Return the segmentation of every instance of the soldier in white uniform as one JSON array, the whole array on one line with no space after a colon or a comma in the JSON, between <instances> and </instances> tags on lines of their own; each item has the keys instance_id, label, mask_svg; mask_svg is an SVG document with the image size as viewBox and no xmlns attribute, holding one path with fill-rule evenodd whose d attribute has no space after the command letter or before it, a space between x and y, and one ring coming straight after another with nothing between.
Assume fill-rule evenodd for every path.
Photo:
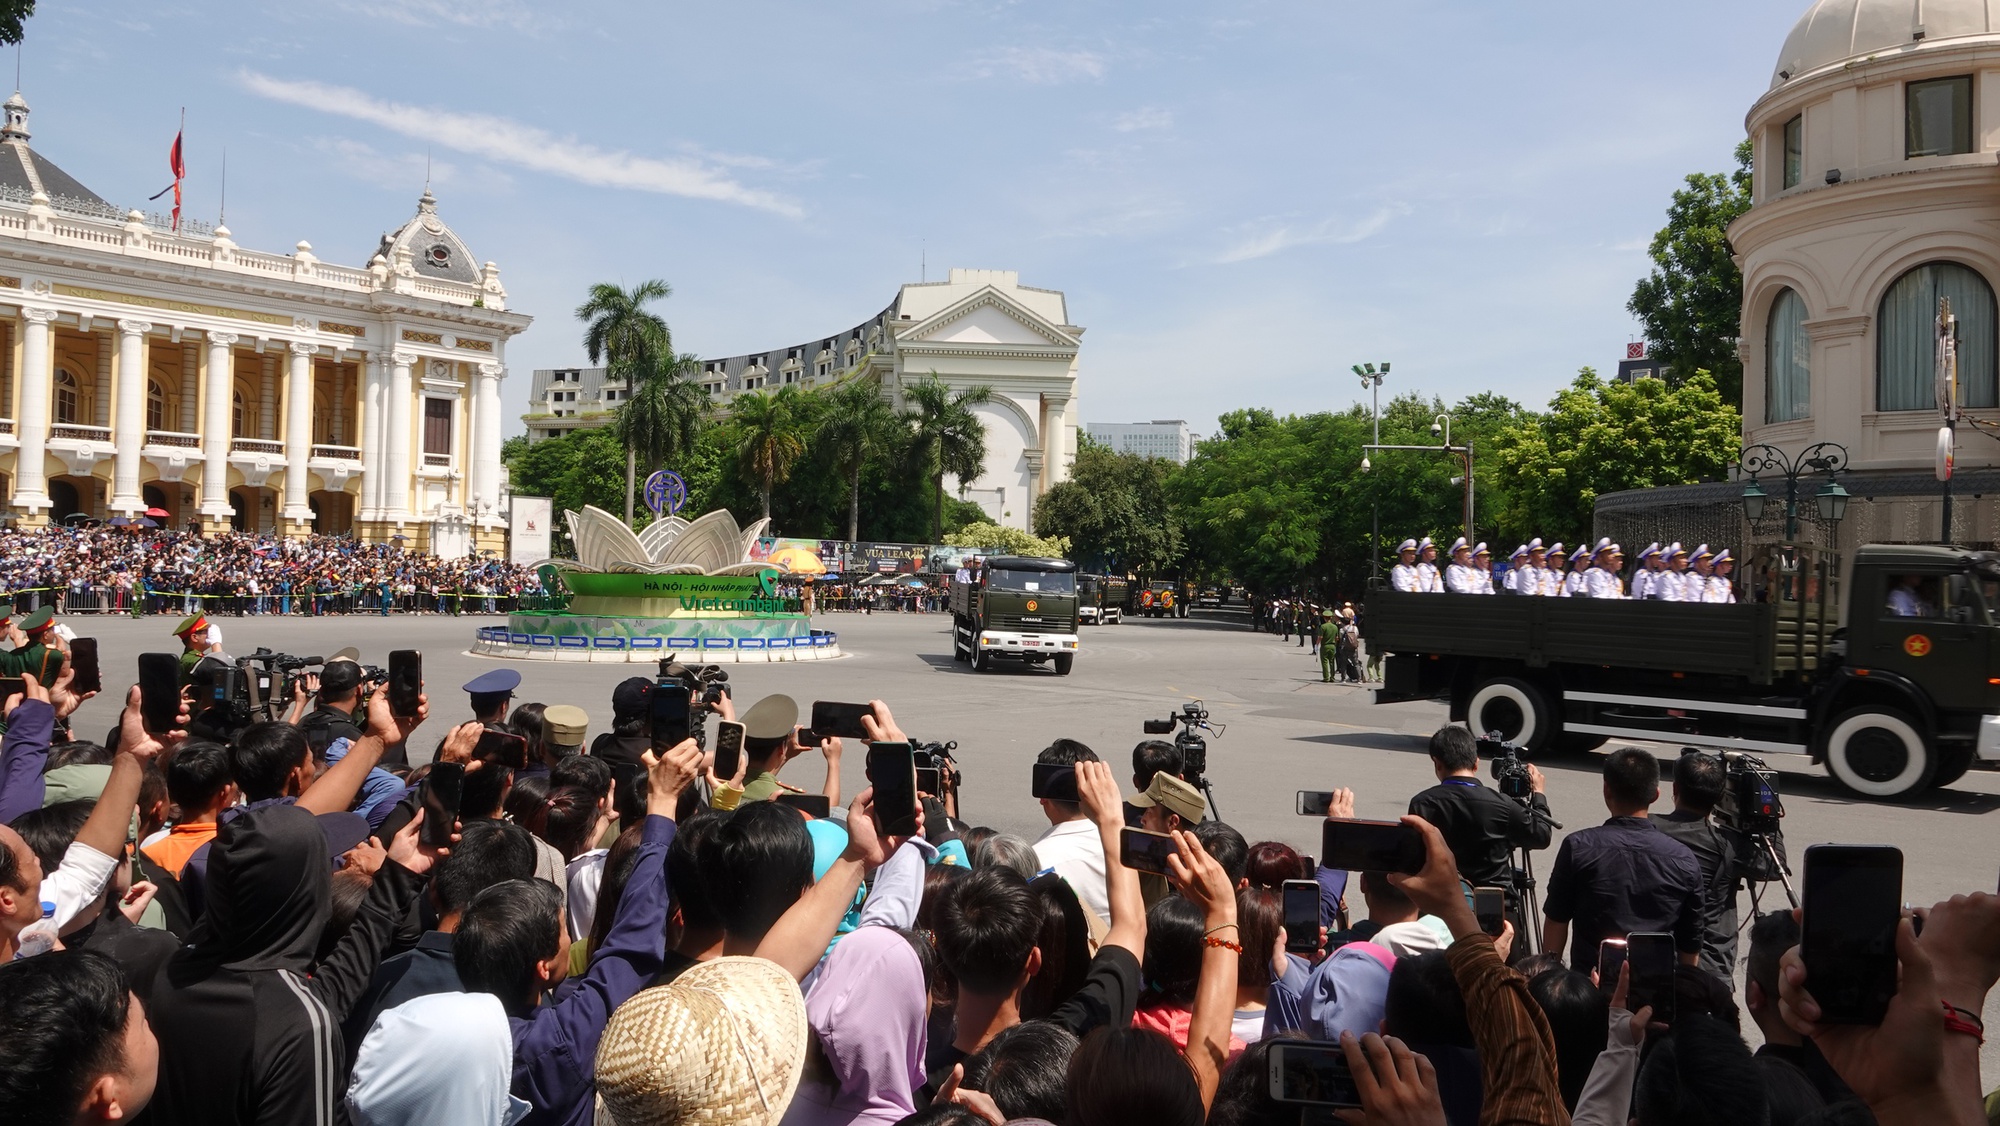
<instances>
[{"instance_id":1,"label":"soldier in white uniform","mask_svg":"<svg viewBox=\"0 0 2000 1126\"><path fill-rule=\"evenodd\" d=\"M1531 574L1530 569L1526 566L1527 546L1524 544L1517 547L1508 559L1509 568L1501 584L1511 594L1534 593L1525 588L1524 584Z\"/></svg>"},{"instance_id":2,"label":"soldier in white uniform","mask_svg":"<svg viewBox=\"0 0 2000 1126\"><path fill-rule=\"evenodd\" d=\"M1571 570L1563 576L1561 597L1584 597L1586 584L1585 575L1594 562L1595 549L1586 548L1578 551L1570 560Z\"/></svg>"},{"instance_id":3,"label":"soldier in white uniform","mask_svg":"<svg viewBox=\"0 0 2000 1126\"><path fill-rule=\"evenodd\" d=\"M1590 598L1621 599L1625 597L1624 583L1619 574L1622 568L1623 558L1621 547L1614 543L1601 544L1593 557L1594 564L1585 574L1585 588L1582 595Z\"/></svg>"},{"instance_id":4,"label":"soldier in white uniform","mask_svg":"<svg viewBox=\"0 0 2000 1126\"><path fill-rule=\"evenodd\" d=\"M1662 546L1656 542L1649 545L1639 553L1636 561L1638 566L1630 581L1629 588L1629 596L1636 600L1652 598L1659 570L1659 553Z\"/></svg>"},{"instance_id":5,"label":"soldier in white uniform","mask_svg":"<svg viewBox=\"0 0 2000 1126\"><path fill-rule=\"evenodd\" d=\"M1709 602L1709 581L1713 573L1713 554L1705 543L1691 552L1689 577L1683 579L1684 587L1684 601L1703 603Z\"/></svg>"},{"instance_id":6,"label":"soldier in white uniform","mask_svg":"<svg viewBox=\"0 0 2000 1126\"><path fill-rule=\"evenodd\" d=\"M1562 595L1568 555L1562 542L1556 541L1545 554L1545 562L1540 568L1540 587L1537 594L1547 597L1556 597Z\"/></svg>"},{"instance_id":7,"label":"soldier in white uniform","mask_svg":"<svg viewBox=\"0 0 2000 1126\"><path fill-rule=\"evenodd\" d=\"M1472 563L1472 549L1464 537L1459 537L1451 547L1451 561L1445 569L1444 580L1447 592L1463 594L1478 593L1475 589L1479 582L1478 574Z\"/></svg>"},{"instance_id":8,"label":"soldier in white uniform","mask_svg":"<svg viewBox=\"0 0 2000 1126\"><path fill-rule=\"evenodd\" d=\"M1439 550L1429 537L1425 537L1418 543L1419 559L1417 570L1419 591L1430 593L1442 593L1445 589L1439 569L1435 562Z\"/></svg>"},{"instance_id":9,"label":"soldier in white uniform","mask_svg":"<svg viewBox=\"0 0 2000 1126\"><path fill-rule=\"evenodd\" d=\"M1482 542L1474 547L1472 555L1476 578L1474 594L1493 595L1497 593L1493 574L1491 553L1486 543Z\"/></svg>"},{"instance_id":10,"label":"soldier in white uniform","mask_svg":"<svg viewBox=\"0 0 2000 1126\"><path fill-rule=\"evenodd\" d=\"M1734 562L1729 551L1725 549L1717 553L1713 561L1713 576L1709 579L1708 601L1721 604L1731 604L1737 601L1730 575L1733 570Z\"/></svg>"},{"instance_id":11,"label":"soldier in white uniform","mask_svg":"<svg viewBox=\"0 0 2000 1126\"><path fill-rule=\"evenodd\" d=\"M1666 560L1666 568L1656 582L1657 598L1664 601L1677 602L1687 601L1688 566L1688 551L1677 541L1662 552Z\"/></svg>"},{"instance_id":12,"label":"soldier in white uniform","mask_svg":"<svg viewBox=\"0 0 2000 1126\"><path fill-rule=\"evenodd\" d=\"M1399 562L1392 567L1390 577L1393 590L1405 592L1416 592L1420 590L1418 571L1416 564L1418 545L1414 539L1406 539L1398 548Z\"/></svg>"}]
</instances>

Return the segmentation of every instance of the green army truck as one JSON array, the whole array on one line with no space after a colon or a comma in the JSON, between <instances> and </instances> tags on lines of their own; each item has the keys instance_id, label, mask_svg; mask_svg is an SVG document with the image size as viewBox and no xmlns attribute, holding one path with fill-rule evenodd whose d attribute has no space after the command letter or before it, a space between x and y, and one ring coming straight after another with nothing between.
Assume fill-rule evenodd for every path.
<instances>
[{"instance_id":1,"label":"green army truck","mask_svg":"<svg viewBox=\"0 0 2000 1126\"><path fill-rule=\"evenodd\" d=\"M1494 732L1528 752L1591 749L1611 738L1651 740L1758 754L1798 754L1824 766L1842 786L1865 798L1896 799L1954 782L1977 761L2000 761L2000 554L1948 546L1874 545L1860 547L1844 577L1837 557L1779 544L1756 552L1734 604L1720 604L1375 591L1368 598L1369 644L1387 653L1378 703L1439 698L1476 733Z\"/></svg>"},{"instance_id":2,"label":"green army truck","mask_svg":"<svg viewBox=\"0 0 2000 1126\"><path fill-rule=\"evenodd\" d=\"M1129 582L1124 577L1089 574L1078 575L1079 624L1120 624L1130 597Z\"/></svg>"},{"instance_id":3,"label":"green army truck","mask_svg":"<svg viewBox=\"0 0 2000 1126\"><path fill-rule=\"evenodd\" d=\"M952 618L954 660L971 662L976 670L989 671L1001 658L1035 664L1052 664L1057 675L1069 675L1079 646L1077 565L1069 560L1025 557L988 557L978 569L964 572L950 583L949 602Z\"/></svg>"}]
</instances>

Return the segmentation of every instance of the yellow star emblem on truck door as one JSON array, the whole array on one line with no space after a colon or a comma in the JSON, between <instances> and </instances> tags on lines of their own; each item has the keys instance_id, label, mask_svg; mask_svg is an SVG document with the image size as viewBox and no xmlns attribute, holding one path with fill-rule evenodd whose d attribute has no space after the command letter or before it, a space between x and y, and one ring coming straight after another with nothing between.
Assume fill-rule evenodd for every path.
<instances>
[{"instance_id":1,"label":"yellow star emblem on truck door","mask_svg":"<svg viewBox=\"0 0 2000 1126\"><path fill-rule=\"evenodd\" d=\"M1915 657L1924 657L1932 650L1932 643L1926 634L1913 634L1906 637L1903 647L1908 655Z\"/></svg>"}]
</instances>

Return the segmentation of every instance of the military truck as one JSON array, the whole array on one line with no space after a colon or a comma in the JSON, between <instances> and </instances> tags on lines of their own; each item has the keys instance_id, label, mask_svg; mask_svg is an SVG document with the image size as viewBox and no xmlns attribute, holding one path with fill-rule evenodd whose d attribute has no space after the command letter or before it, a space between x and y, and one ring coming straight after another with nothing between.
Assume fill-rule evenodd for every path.
<instances>
[{"instance_id":1,"label":"military truck","mask_svg":"<svg viewBox=\"0 0 2000 1126\"><path fill-rule=\"evenodd\" d=\"M1124 577L1089 574L1078 575L1079 624L1119 624L1130 596L1128 582Z\"/></svg>"},{"instance_id":2,"label":"military truck","mask_svg":"<svg viewBox=\"0 0 2000 1126\"><path fill-rule=\"evenodd\" d=\"M999 659L1017 660L1036 665L1050 663L1058 675L1069 675L1079 647L1077 565L1069 560L1010 556L988 557L980 567L952 580L948 597L952 618L954 660L971 662L976 670L989 671Z\"/></svg>"},{"instance_id":3,"label":"military truck","mask_svg":"<svg viewBox=\"0 0 2000 1126\"><path fill-rule=\"evenodd\" d=\"M1366 606L1370 643L1388 654L1377 703L1440 698L1476 733L1495 731L1527 752L1592 749L1610 738L1653 740L1758 754L1798 754L1824 766L1841 785L1862 797L1893 800L1956 781L1976 761L2000 761L2000 554L1948 546L1874 545L1859 547L1849 575L1841 576L1839 558L1790 544L1757 551L1735 604L1372 592ZM1844 620L1837 586L1847 590Z\"/></svg>"},{"instance_id":4,"label":"military truck","mask_svg":"<svg viewBox=\"0 0 2000 1126\"><path fill-rule=\"evenodd\" d=\"M1188 615L1189 598L1182 584L1166 581L1153 581L1139 595L1138 612L1149 618L1171 617L1184 618Z\"/></svg>"}]
</instances>

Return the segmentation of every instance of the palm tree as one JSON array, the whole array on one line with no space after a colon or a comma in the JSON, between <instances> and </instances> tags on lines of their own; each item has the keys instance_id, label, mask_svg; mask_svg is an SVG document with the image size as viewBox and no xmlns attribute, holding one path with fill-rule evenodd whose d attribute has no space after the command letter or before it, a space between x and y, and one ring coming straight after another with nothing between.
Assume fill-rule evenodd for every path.
<instances>
[{"instance_id":1,"label":"palm tree","mask_svg":"<svg viewBox=\"0 0 2000 1126\"><path fill-rule=\"evenodd\" d=\"M882 397L879 383L868 379L854 379L825 391L826 407L818 428L818 437L826 443L850 487L850 509L846 539L851 542L858 538L859 483L865 463L893 448L898 436L896 432L897 418Z\"/></svg>"},{"instance_id":2,"label":"palm tree","mask_svg":"<svg viewBox=\"0 0 2000 1126\"><path fill-rule=\"evenodd\" d=\"M771 516L771 498L774 485L786 481L793 466L804 452L805 445L799 419L799 391L788 384L770 395L760 390L737 395L730 404L734 443L742 471L758 484L764 518Z\"/></svg>"},{"instance_id":3,"label":"palm tree","mask_svg":"<svg viewBox=\"0 0 2000 1126\"><path fill-rule=\"evenodd\" d=\"M962 485L981 474L985 458L985 429L974 408L989 403L993 397L992 387L980 385L953 392L933 370L922 380L905 388L906 407L901 416L911 431L911 457L933 484L935 503L932 543L940 542L943 532L944 493L943 480L947 473L957 477Z\"/></svg>"},{"instance_id":4,"label":"palm tree","mask_svg":"<svg viewBox=\"0 0 2000 1126\"><path fill-rule=\"evenodd\" d=\"M618 409L614 422L615 432L628 453L628 485L638 477L633 467L642 465L648 474L677 457L692 452L698 441L701 424L709 406L707 394L693 377L699 366L699 358L689 354L678 357L648 356L644 368L634 373L637 382L630 398Z\"/></svg>"},{"instance_id":5,"label":"palm tree","mask_svg":"<svg viewBox=\"0 0 2000 1126\"><path fill-rule=\"evenodd\" d=\"M641 375L652 367L654 357L671 357L673 353L670 331L664 319L644 308L647 303L670 296L671 288L665 281L653 278L627 290L609 282L592 285L585 302L576 309L576 317L587 325L583 340L590 364L604 363L609 377L624 379L628 389L636 389ZM625 519L629 526L633 518L636 481L637 450L627 443Z\"/></svg>"}]
</instances>

